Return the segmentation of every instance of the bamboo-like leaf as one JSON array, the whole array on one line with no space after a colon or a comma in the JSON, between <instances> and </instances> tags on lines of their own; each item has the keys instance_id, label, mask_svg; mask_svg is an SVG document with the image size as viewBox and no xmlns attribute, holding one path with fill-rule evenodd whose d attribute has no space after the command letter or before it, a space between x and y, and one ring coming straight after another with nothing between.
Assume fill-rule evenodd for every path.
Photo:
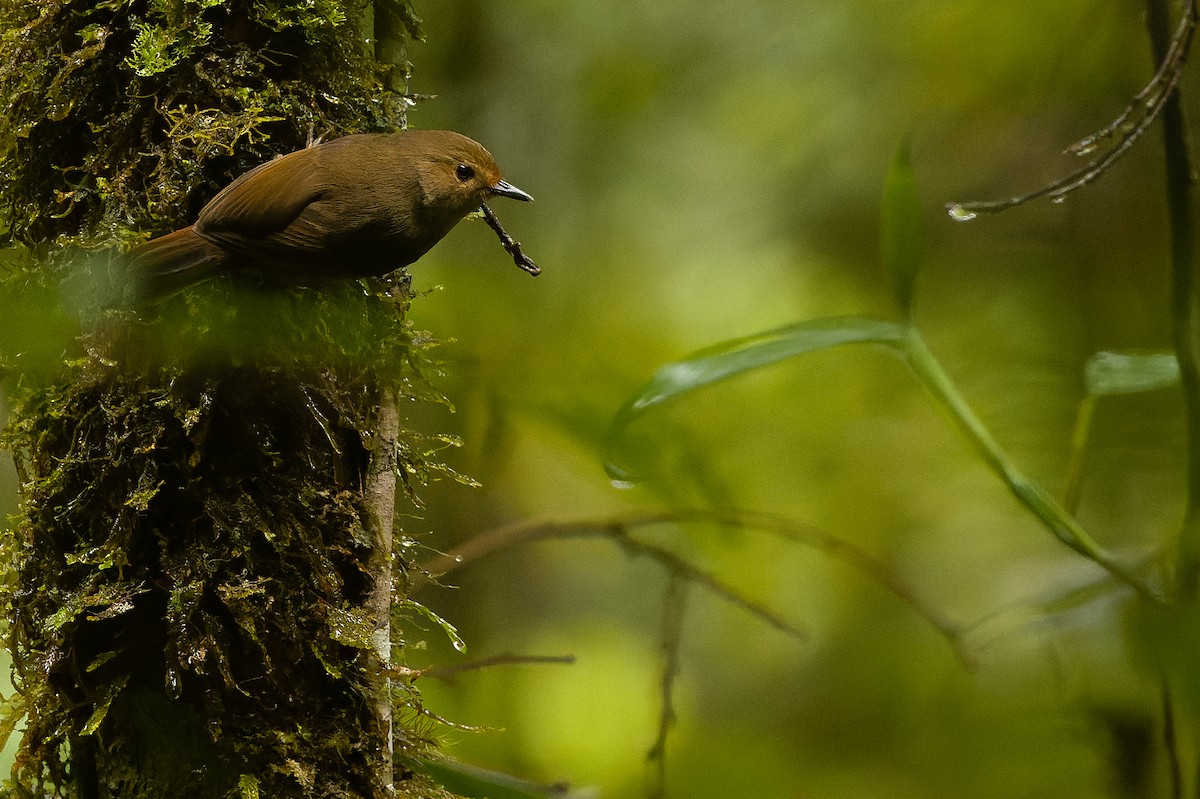
<instances>
[{"instance_id":1,"label":"bamboo-like leaf","mask_svg":"<svg viewBox=\"0 0 1200 799\"><path fill-rule=\"evenodd\" d=\"M1129 394L1152 391L1173 386L1179 384L1179 369L1175 354L1168 352L1146 353L1126 353L1102 351L1096 353L1088 360L1084 370L1086 386L1089 394L1099 396Z\"/></svg>"},{"instance_id":2,"label":"bamboo-like leaf","mask_svg":"<svg viewBox=\"0 0 1200 799\"><path fill-rule=\"evenodd\" d=\"M716 344L660 368L647 384L622 406L615 416L607 436L607 450L610 454L605 467L609 474L615 480L630 480L630 473L615 462L612 454L628 426L652 407L745 372L765 367L795 356L847 344L880 344L899 348L905 339L905 328L898 323L867 317L835 317L802 322Z\"/></svg>"},{"instance_id":3,"label":"bamboo-like leaf","mask_svg":"<svg viewBox=\"0 0 1200 799\"><path fill-rule=\"evenodd\" d=\"M909 141L906 137L896 151L885 179L882 207L881 228L881 245L883 265L891 281L896 301L902 316L906 321L911 316L915 284L920 264L922 244L922 227L921 210L911 158Z\"/></svg>"}]
</instances>

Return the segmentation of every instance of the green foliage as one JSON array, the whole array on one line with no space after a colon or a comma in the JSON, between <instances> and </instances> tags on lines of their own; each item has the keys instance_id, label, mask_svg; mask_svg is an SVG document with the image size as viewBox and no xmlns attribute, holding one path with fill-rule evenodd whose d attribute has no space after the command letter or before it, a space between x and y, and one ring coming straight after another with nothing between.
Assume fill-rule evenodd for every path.
<instances>
[{"instance_id":1,"label":"green foliage","mask_svg":"<svg viewBox=\"0 0 1200 799\"><path fill-rule=\"evenodd\" d=\"M1062 543L1106 569L1116 578L1149 599L1155 596L1145 579L1107 553L1045 488L1022 473L967 403L962 394L925 343L916 326L863 317L813 320L717 344L689 357L660 368L652 380L617 412L608 440L614 442L631 420L647 409L735 375L772 365L778 361L846 343L883 343L905 359L914 376L951 417L981 457L1026 508ZM884 261L893 281L894 299L906 321L912 312L913 290L920 263L921 215L907 144L900 145L885 182L882 232ZM1145 383L1145 372L1152 367L1159 381L1164 370L1160 360L1125 360L1122 375ZM626 481L632 475L609 461L609 473Z\"/></svg>"},{"instance_id":2,"label":"green foliage","mask_svg":"<svg viewBox=\"0 0 1200 799\"><path fill-rule=\"evenodd\" d=\"M811 644L786 643L695 590L687 617L668 764L669 796L1000 797L1166 796L1158 685L1130 669L1123 616L1131 593L1043 530L887 348L846 346L785 360L656 404L635 419L614 458L644 482L614 489L596 473L609 420L659 368L705 346L804 320L863 313L898 322L893 287L880 269L879 210L884 171L908 129L925 207L916 319L931 351L1012 465L1058 498L1068 467L1072 414L1087 388L1080 368L1096 351L1170 347L1158 124L1114 171L1058 204L1046 201L964 226L939 213L943 201L1006 196L1085 163L1062 149L1120 111L1155 72L1141 30L1144 3L797 3L767 0L738 15L722 4L639 3L613 14L609 4L426 0L432 36L416 53L420 85L442 95L413 116L418 124L478 131L514 180L549 205L506 212L504 222L546 262L545 283L530 293L479 257L480 225L465 225L413 273L415 280L448 287L415 310L455 336L446 388L461 412L447 422L464 434L462 461L486 485L482 492L428 491L431 527L482 535L528 521L620 520L661 509L752 508L853 541L962 630L975 669L960 670L938 634L852 569L790 546L767 547L733 521L669 525L641 532L811 629ZM455 572L456 592L432 591L430 601L470 639L470 662L495 650L578 654L572 668L508 667L465 673L426 692L438 712L507 731L454 737L457 756L544 779L571 778L612 796L646 796L644 755L656 732L647 697L661 676L656 643L662 573L644 557L624 559L611 544L554 540ZM1182 507L1180 394L1172 389L1101 399L1072 513L1098 543L1138 565L1170 541ZM447 644L427 654L431 664L459 661ZM1143 574L1158 586L1170 570L1150 562ZM545 30L572 31L568 49Z\"/></svg>"},{"instance_id":3,"label":"green foliage","mask_svg":"<svg viewBox=\"0 0 1200 799\"><path fill-rule=\"evenodd\" d=\"M789 358L847 344L880 344L896 348L903 344L905 336L903 327L888 321L862 317L847 317L807 321L716 344L660 368L649 382L624 404L615 416L607 436L610 455L605 467L612 478L624 481L636 479L631 471L617 462L614 455L632 423L653 407L746 372L766 367Z\"/></svg>"},{"instance_id":4,"label":"green foliage","mask_svg":"<svg viewBox=\"0 0 1200 799\"><path fill-rule=\"evenodd\" d=\"M177 29L168 28L145 24L135 25L137 36L132 45L132 51L125 64L140 77L149 77L166 71L190 56L197 49L205 45L212 33L211 23L198 21Z\"/></svg>"},{"instance_id":5,"label":"green foliage","mask_svg":"<svg viewBox=\"0 0 1200 799\"><path fill-rule=\"evenodd\" d=\"M346 21L346 3L335 0L311 0L307 2L288 2L282 3L274 1L256 0L255 9L262 21L269 26L277 30L297 27L303 30L306 36L316 36L322 30L335 30Z\"/></svg>"},{"instance_id":6,"label":"green foliage","mask_svg":"<svg viewBox=\"0 0 1200 799\"><path fill-rule=\"evenodd\" d=\"M883 265L891 281L897 305L903 319L907 321L911 318L915 286L921 259L921 243L922 233L921 210L911 158L911 142L906 138L897 150L885 179L882 207L881 244Z\"/></svg>"}]
</instances>

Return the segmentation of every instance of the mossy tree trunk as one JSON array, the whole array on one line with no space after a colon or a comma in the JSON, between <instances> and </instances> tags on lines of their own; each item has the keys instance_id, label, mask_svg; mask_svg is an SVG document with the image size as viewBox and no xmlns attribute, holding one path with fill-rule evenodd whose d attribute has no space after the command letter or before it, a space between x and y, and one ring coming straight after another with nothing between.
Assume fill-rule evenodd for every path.
<instances>
[{"instance_id":1,"label":"mossy tree trunk","mask_svg":"<svg viewBox=\"0 0 1200 799\"><path fill-rule=\"evenodd\" d=\"M393 91L397 66L381 65L363 43L365 29L387 34L394 45L416 32L416 20L405 0L358 5L330 0L1 0L0 91L11 113L0 124L5 228L26 256L5 261L6 295L19 301L72 333L61 345L0 340L0 366L14 411L6 437L23 481L23 517L5 544L3 595L18 692L7 710L28 716L13 777L32 795L90 797L363 797L444 795L403 767L427 745L388 715L394 700L401 720L420 710L410 685L391 684L387 661L400 640L389 634L393 554L377 545L389 539L395 473L409 497L428 469L422 437L396 426L397 399L433 396L421 379L422 349L404 319L409 296L404 279L305 292L214 281L149 310L130 311L107 299L121 263L98 256L142 235L180 228L229 179L278 153L349 132L392 129L402 120L407 101ZM392 747L401 766L392 785Z\"/></svg>"}]
</instances>

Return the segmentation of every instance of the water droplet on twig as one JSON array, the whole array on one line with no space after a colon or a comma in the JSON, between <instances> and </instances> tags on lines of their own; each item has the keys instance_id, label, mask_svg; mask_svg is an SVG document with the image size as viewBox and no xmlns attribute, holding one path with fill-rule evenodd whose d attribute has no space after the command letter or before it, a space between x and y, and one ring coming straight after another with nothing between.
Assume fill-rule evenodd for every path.
<instances>
[{"instance_id":1,"label":"water droplet on twig","mask_svg":"<svg viewBox=\"0 0 1200 799\"><path fill-rule=\"evenodd\" d=\"M977 218L977 213L969 210L959 204L955 203L947 206L947 212L951 219L958 222L966 222Z\"/></svg>"}]
</instances>

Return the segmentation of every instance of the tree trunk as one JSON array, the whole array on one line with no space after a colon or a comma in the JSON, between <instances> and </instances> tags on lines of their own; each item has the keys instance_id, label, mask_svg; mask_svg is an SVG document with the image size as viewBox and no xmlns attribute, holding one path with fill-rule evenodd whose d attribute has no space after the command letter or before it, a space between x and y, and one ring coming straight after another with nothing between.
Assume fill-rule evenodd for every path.
<instances>
[{"instance_id":1,"label":"tree trunk","mask_svg":"<svg viewBox=\"0 0 1200 799\"><path fill-rule=\"evenodd\" d=\"M362 18L346 19L342 2L297 0L156 3L1 0L0 90L11 112L0 124L9 236L37 268L0 275L25 308L36 307L65 337L0 353L13 413L7 437L23 478L23 517L6 553L3 596L19 694L27 719L14 777L36 795L81 797L374 797L443 795L403 766L393 781L393 753L408 759L426 750L420 735L393 725L392 697L415 706L416 692L389 687L393 582L392 520L397 475L424 474L418 434L399 429L395 403L419 386L422 355L403 317L410 297L403 279L366 294L357 284L312 291L259 287L228 278L202 285L153 309L123 310L115 300L120 261L83 254L184 225L220 186L255 164L321 137L397 127L407 104L382 84L373 53L362 47ZM407 2L379 3L393 37L417 30Z\"/></svg>"}]
</instances>

